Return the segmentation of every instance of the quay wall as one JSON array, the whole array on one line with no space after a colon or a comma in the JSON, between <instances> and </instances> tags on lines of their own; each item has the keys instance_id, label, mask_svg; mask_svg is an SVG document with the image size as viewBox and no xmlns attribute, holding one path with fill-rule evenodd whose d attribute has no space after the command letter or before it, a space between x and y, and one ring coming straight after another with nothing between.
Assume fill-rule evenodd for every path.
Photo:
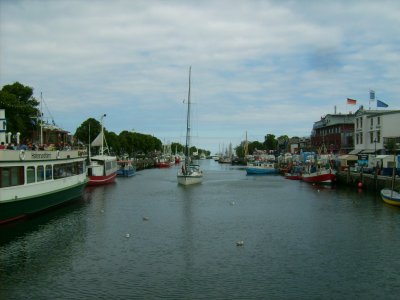
<instances>
[{"instance_id":1,"label":"quay wall","mask_svg":"<svg viewBox=\"0 0 400 300\"><path fill-rule=\"evenodd\" d=\"M384 188L391 188L392 184L392 177L372 174L368 174L355 172L345 171L341 171L337 173L337 184L344 184L350 186L358 187L359 183L362 183L362 188L368 190L375 191L379 191ZM395 188L400 186L400 177L396 175L395 182Z\"/></svg>"}]
</instances>

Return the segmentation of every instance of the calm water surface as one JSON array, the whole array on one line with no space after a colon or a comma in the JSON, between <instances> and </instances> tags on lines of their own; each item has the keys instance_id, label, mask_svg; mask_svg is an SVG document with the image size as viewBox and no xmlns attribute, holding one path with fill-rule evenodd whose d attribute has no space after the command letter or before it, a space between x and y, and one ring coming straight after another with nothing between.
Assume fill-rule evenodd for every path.
<instances>
[{"instance_id":1,"label":"calm water surface","mask_svg":"<svg viewBox=\"0 0 400 300\"><path fill-rule=\"evenodd\" d=\"M375 195L347 188L324 188L300 182L286 180L280 176L247 176L243 169L206 160L201 162L206 175L202 184L188 187L178 186L176 180L177 168L144 170L132 178L118 178L116 184L86 189L83 199L34 218L0 227L0 299L249 299L397 299L400 294L400 209L386 205ZM244 246L236 247L236 241L244 240Z\"/></svg>"}]
</instances>

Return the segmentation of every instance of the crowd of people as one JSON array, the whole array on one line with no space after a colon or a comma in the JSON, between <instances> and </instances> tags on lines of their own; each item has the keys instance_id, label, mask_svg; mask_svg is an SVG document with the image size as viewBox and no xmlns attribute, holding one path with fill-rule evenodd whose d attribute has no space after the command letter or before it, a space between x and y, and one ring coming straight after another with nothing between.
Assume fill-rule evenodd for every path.
<instances>
[{"instance_id":1,"label":"crowd of people","mask_svg":"<svg viewBox=\"0 0 400 300\"><path fill-rule=\"evenodd\" d=\"M39 150L45 150L49 151L56 150L71 150L71 146L67 143L52 144L46 145L48 144L38 145L29 141L23 141L25 142L19 144L15 143L11 143L7 144L3 142L0 143L0 150L34 150L32 151Z\"/></svg>"}]
</instances>

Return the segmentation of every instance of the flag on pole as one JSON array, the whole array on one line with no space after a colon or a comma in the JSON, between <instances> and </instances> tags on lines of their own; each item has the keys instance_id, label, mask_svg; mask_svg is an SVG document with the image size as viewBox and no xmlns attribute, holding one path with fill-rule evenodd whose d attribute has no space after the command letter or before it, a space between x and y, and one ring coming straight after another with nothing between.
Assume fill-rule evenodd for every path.
<instances>
[{"instance_id":1,"label":"flag on pole","mask_svg":"<svg viewBox=\"0 0 400 300\"><path fill-rule=\"evenodd\" d=\"M375 100L375 91L374 90L370 90L370 100Z\"/></svg>"},{"instance_id":2,"label":"flag on pole","mask_svg":"<svg viewBox=\"0 0 400 300\"><path fill-rule=\"evenodd\" d=\"M356 105L357 101L357 100L352 99L348 98L347 99L347 104L354 105Z\"/></svg>"},{"instance_id":3,"label":"flag on pole","mask_svg":"<svg viewBox=\"0 0 400 300\"><path fill-rule=\"evenodd\" d=\"M380 100L377 100L377 107L388 107L388 104L387 104Z\"/></svg>"}]
</instances>

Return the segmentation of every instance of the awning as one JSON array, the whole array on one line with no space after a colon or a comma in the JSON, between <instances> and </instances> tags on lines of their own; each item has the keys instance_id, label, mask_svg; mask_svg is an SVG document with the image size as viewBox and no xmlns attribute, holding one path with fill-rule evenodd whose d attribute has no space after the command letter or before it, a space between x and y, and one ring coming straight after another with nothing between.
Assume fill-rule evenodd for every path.
<instances>
[{"instance_id":1,"label":"awning","mask_svg":"<svg viewBox=\"0 0 400 300\"><path fill-rule=\"evenodd\" d=\"M383 159L388 157L391 155L377 155L376 158L379 159Z\"/></svg>"},{"instance_id":2,"label":"awning","mask_svg":"<svg viewBox=\"0 0 400 300\"><path fill-rule=\"evenodd\" d=\"M344 160L354 160L354 161L358 160L358 157L356 155L352 155L348 154L349 155L345 155L339 156L339 159Z\"/></svg>"},{"instance_id":3,"label":"awning","mask_svg":"<svg viewBox=\"0 0 400 300\"><path fill-rule=\"evenodd\" d=\"M355 155L361 152L363 150L355 149L353 150L349 153L347 154L351 155Z\"/></svg>"},{"instance_id":4,"label":"awning","mask_svg":"<svg viewBox=\"0 0 400 300\"><path fill-rule=\"evenodd\" d=\"M368 150L362 150L361 153L364 154L374 154L375 152L375 150L370 150L366 149Z\"/></svg>"}]
</instances>

